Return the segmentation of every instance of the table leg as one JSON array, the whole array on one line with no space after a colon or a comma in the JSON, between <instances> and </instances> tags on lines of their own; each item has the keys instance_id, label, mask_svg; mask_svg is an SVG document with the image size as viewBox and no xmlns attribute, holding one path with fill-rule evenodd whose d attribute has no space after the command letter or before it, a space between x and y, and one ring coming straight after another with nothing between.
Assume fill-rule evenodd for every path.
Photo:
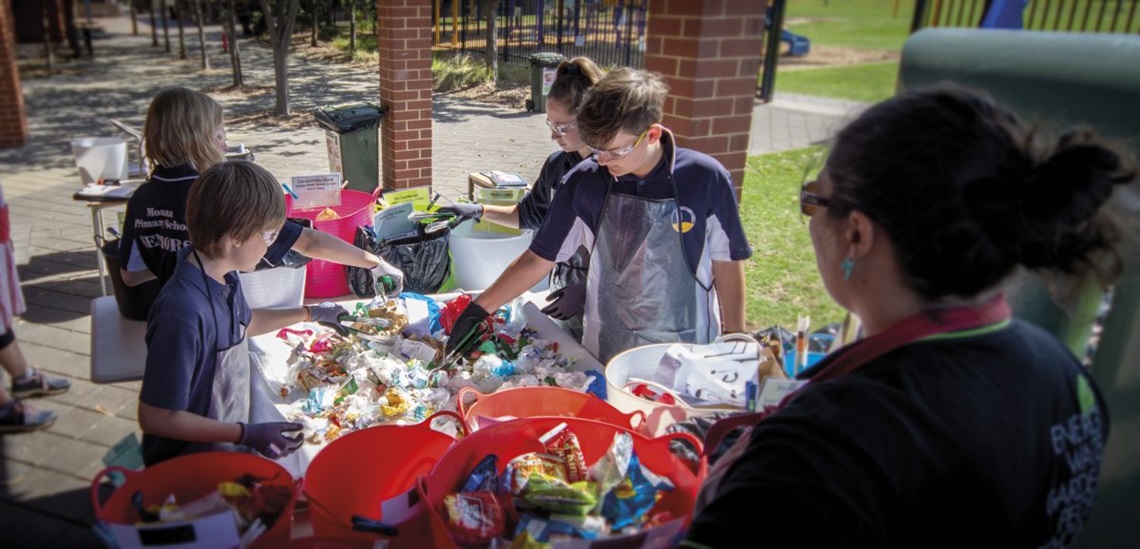
<instances>
[{"instance_id":1,"label":"table leg","mask_svg":"<svg viewBox=\"0 0 1140 549\"><path fill-rule=\"evenodd\" d=\"M106 273L101 247L99 244L103 231L102 209L95 205L92 209L92 224L95 237L94 241L96 245L96 261L102 295L107 296L108 294L105 277Z\"/></svg>"}]
</instances>

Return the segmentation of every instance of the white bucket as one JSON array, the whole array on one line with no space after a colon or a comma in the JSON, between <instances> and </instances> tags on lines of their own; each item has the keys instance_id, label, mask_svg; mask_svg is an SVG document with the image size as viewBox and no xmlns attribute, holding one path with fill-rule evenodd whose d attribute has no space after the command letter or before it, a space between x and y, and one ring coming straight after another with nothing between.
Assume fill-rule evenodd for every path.
<instances>
[{"instance_id":1,"label":"white bucket","mask_svg":"<svg viewBox=\"0 0 1140 549\"><path fill-rule=\"evenodd\" d=\"M520 255L528 248L533 237L533 230L523 230L521 235L513 235L501 233L473 230L473 223L466 222L451 230L449 237L449 243L454 279L457 287L470 292L484 290L499 277L502 272Z\"/></svg>"},{"instance_id":2,"label":"white bucket","mask_svg":"<svg viewBox=\"0 0 1140 549\"><path fill-rule=\"evenodd\" d=\"M301 307L303 300L307 268L277 267L260 271L239 273L242 289L250 309L284 309Z\"/></svg>"},{"instance_id":3,"label":"white bucket","mask_svg":"<svg viewBox=\"0 0 1140 549\"><path fill-rule=\"evenodd\" d=\"M652 379L666 350L676 343L654 344L629 349L613 357L605 368L605 374L607 386L607 401L616 408L626 413L641 411L646 415L646 430L654 437L665 434L665 428L674 423L695 416L710 415L717 412L742 412L742 408L728 406L695 408L684 404L670 405L659 403L636 396L625 389L629 378Z\"/></svg>"},{"instance_id":4,"label":"white bucket","mask_svg":"<svg viewBox=\"0 0 1140 549\"><path fill-rule=\"evenodd\" d=\"M71 140L72 150L83 184L95 183L99 178L123 180L128 177L127 148L127 142L122 137L84 137Z\"/></svg>"}]
</instances>

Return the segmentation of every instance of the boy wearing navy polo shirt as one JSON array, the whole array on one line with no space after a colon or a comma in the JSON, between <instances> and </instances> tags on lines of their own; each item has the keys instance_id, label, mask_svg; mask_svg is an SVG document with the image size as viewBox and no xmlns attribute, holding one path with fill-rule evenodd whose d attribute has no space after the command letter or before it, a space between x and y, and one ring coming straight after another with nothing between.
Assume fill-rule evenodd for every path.
<instances>
[{"instance_id":1,"label":"boy wearing navy polo shirt","mask_svg":"<svg viewBox=\"0 0 1140 549\"><path fill-rule=\"evenodd\" d=\"M621 351L641 345L668 342L708 343L723 333L744 330L744 286L743 263L752 253L742 227L730 175L720 163L705 154L676 146L672 134L660 124L667 88L656 74L624 67L613 71L589 90L577 115L578 132L594 154L569 172L530 248L467 308L455 324L448 343L449 351L464 334L498 308L541 280L556 262L566 260L580 245L592 250L584 309L584 346L604 364Z\"/></svg>"},{"instance_id":2,"label":"boy wearing navy polo shirt","mask_svg":"<svg viewBox=\"0 0 1140 549\"><path fill-rule=\"evenodd\" d=\"M285 224L285 204L277 181L267 170L249 162L231 161L210 167L191 185L187 207L187 224L193 246L184 247L172 276L162 290L150 312L146 337L148 352L138 412L143 438L144 461L148 466L178 455L202 451L246 447L271 458L283 457L301 446L300 424L283 422L249 424L250 368L247 336L267 333L298 322L334 320L344 309L333 304L280 310L250 310L242 293L237 270L252 270Z\"/></svg>"}]
</instances>

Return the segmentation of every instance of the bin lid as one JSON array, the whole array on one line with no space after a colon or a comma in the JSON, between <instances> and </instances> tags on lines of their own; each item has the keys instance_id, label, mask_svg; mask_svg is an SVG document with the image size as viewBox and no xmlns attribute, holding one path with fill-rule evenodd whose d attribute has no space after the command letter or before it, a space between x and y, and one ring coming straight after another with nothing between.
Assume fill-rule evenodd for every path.
<instances>
[{"instance_id":1,"label":"bin lid","mask_svg":"<svg viewBox=\"0 0 1140 549\"><path fill-rule=\"evenodd\" d=\"M530 55L529 58L531 66L541 66L545 67L556 66L564 60L564 55L554 52L539 52Z\"/></svg>"},{"instance_id":2,"label":"bin lid","mask_svg":"<svg viewBox=\"0 0 1140 549\"><path fill-rule=\"evenodd\" d=\"M354 131L376 123L384 117L386 111L381 107L372 103L363 102L359 103L350 103L321 107L314 112L314 117L320 126L328 130L346 133Z\"/></svg>"}]
</instances>

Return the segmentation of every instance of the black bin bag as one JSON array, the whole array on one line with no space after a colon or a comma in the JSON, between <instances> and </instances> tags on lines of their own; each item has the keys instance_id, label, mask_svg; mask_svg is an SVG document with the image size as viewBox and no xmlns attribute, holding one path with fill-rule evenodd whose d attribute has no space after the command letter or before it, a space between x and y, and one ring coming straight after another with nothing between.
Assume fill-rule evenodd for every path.
<instances>
[{"instance_id":1,"label":"black bin bag","mask_svg":"<svg viewBox=\"0 0 1140 549\"><path fill-rule=\"evenodd\" d=\"M449 230L445 229L432 233L424 233L422 227L416 235L386 242L374 240L369 227L357 227L354 240L356 246L377 255L404 273L404 291L425 294L437 293L450 275L451 263L449 252ZM375 297L375 283L370 269L350 266L348 270L348 280L350 288L357 297L366 298Z\"/></svg>"}]
</instances>

